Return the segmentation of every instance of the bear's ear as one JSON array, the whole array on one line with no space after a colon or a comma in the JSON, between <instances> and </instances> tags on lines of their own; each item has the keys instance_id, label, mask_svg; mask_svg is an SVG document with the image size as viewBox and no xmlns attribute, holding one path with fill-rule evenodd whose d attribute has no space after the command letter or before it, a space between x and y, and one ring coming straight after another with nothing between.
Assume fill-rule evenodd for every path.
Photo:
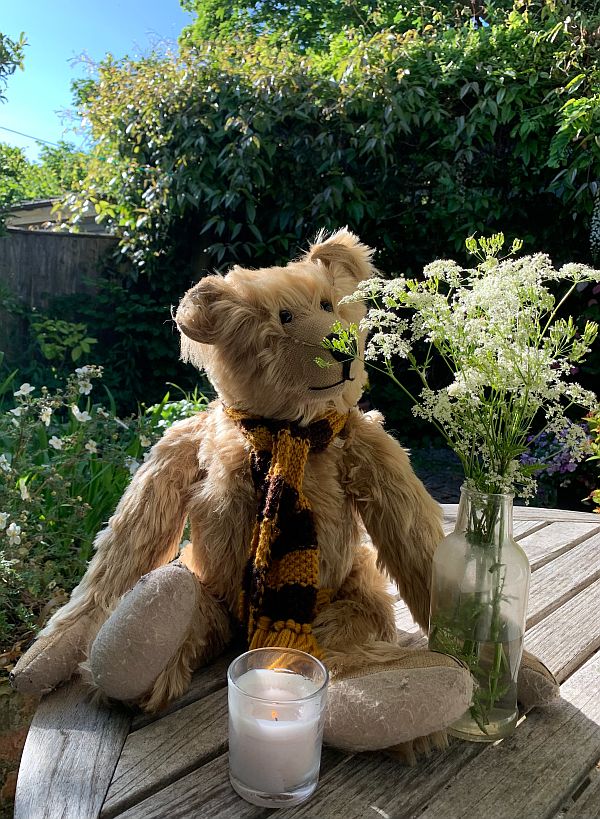
<instances>
[{"instance_id":1,"label":"bear's ear","mask_svg":"<svg viewBox=\"0 0 600 819\"><path fill-rule=\"evenodd\" d=\"M325 239L325 232L321 231L306 255L306 259L313 262L320 261L330 270L331 276L335 275L335 267L342 268L358 282L373 276L376 272L372 264L373 250L360 242L358 238L346 228L342 228Z\"/></svg>"},{"instance_id":2,"label":"bear's ear","mask_svg":"<svg viewBox=\"0 0 600 819\"><path fill-rule=\"evenodd\" d=\"M214 344L220 327L220 322L216 320L217 305L228 300L231 288L222 276L211 275L203 278L183 296L175 315L175 321L181 333L196 342L207 344Z\"/></svg>"}]
</instances>

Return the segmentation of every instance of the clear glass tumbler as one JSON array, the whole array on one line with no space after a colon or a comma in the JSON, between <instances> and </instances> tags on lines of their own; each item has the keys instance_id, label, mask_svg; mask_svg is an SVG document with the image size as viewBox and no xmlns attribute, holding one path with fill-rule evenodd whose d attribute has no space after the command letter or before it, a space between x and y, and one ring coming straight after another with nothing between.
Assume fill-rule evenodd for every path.
<instances>
[{"instance_id":1,"label":"clear glass tumbler","mask_svg":"<svg viewBox=\"0 0 600 819\"><path fill-rule=\"evenodd\" d=\"M239 795L253 804L272 808L297 804L309 798L316 789L319 775L328 672L321 662L305 652L292 649L262 648L247 652L234 660L228 670L229 734L229 763L231 784Z\"/></svg>"}]
</instances>

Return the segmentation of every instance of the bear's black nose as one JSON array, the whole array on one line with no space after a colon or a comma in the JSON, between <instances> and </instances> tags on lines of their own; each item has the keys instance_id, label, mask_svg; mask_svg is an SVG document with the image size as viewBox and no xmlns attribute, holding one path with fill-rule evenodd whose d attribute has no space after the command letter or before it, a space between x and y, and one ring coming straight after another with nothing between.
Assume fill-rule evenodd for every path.
<instances>
[{"instance_id":1,"label":"bear's black nose","mask_svg":"<svg viewBox=\"0 0 600 819\"><path fill-rule=\"evenodd\" d=\"M344 353L340 351L334 349L330 349L329 351L336 362L343 363L348 360L348 356ZM325 338L329 341L333 341L337 336L332 333Z\"/></svg>"}]
</instances>

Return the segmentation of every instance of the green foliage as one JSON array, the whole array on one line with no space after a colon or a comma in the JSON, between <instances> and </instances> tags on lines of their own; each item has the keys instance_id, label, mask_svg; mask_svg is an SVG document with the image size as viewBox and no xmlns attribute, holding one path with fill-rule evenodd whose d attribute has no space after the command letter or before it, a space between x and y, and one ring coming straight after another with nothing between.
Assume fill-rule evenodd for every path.
<instances>
[{"instance_id":1,"label":"green foliage","mask_svg":"<svg viewBox=\"0 0 600 819\"><path fill-rule=\"evenodd\" d=\"M204 267L236 263L259 265L288 259L317 228L348 224L382 252L378 261L384 271L412 268L462 248L464 235L493 231L501 222L508 235L522 235L528 252L544 248L557 260L589 258L589 227L600 168L600 144L595 135L600 92L596 33L581 13L547 2L501 10L488 29L446 24L418 3L401 21L370 36L333 36L326 51L305 53L283 43L276 49L267 36L243 35L186 48L180 58L107 61L100 66L94 92L88 86L82 103L97 145L78 203L93 202L104 221L120 235L122 248L137 269L152 273L186 269L194 254L205 253Z\"/></svg>"},{"instance_id":2,"label":"green foliage","mask_svg":"<svg viewBox=\"0 0 600 819\"><path fill-rule=\"evenodd\" d=\"M32 327L36 341L44 358L54 363L58 370L65 365L67 357L73 362L77 362L83 354L88 354L91 350L91 345L97 344L97 339L87 336L87 325L68 322L63 320L46 318L41 320L32 322Z\"/></svg>"},{"instance_id":3,"label":"green foliage","mask_svg":"<svg viewBox=\"0 0 600 819\"><path fill-rule=\"evenodd\" d=\"M0 102L6 100L3 92L7 82L7 78L14 73L17 68L23 68L24 49L27 43L24 33L20 33L18 41L0 32Z\"/></svg>"},{"instance_id":4,"label":"green foliage","mask_svg":"<svg viewBox=\"0 0 600 819\"><path fill-rule=\"evenodd\" d=\"M198 394L183 397L182 401L170 401L168 393L159 405L141 410L136 416L122 419L115 415L114 408L92 400L92 382L102 374L99 367L90 366L76 369L57 390L35 389L24 383L14 394L14 407L0 414L0 654L29 639L52 609L65 602L67 595L81 577L92 552L93 538L112 513L121 495L151 446L174 421L206 409L206 399ZM19 653L19 645L12 652L13 660Z\"/></svg>"},{"instance_id":5,"label":"green foliage","mask_svg":"<svg viewBox=\"0 0 600 819\"><path fill-rule=\"evenodd\" d=\"M86 325L88 335L99 340L93 351L95 361L104 367L104 382L113 395L120 412L134 412L139 401L158 402L163 394L165 381L175 381L189 392L198 385L213 396L214 392L205 378L191 367L178 362L179 335L171 318L171 309L191 283L189 272L177 274L176 269L165 272L164 277L141 277L136 281L122 280L115 272L97 281L97 291L92 299L85 295L75 295L56 298L52 305L52 316L69 315Z\"/></svg>"},{"instance_id":6,"label":"green foliage","mask_svg":"<svg viewBox=\"0 0 600 819\"><path fill-rule=\"evenodd\" d=\"M69 143L62 141L57 147L45 146L41 147L39 163L29 160L22 149L0 143L0 208L6 208L12 204L25 200L60 196L76 188L85 175L86 163L86 155L78 151Z\"/></svg>"},{"instance_id":7,"label":"green foliage","mask_svg":"<svg viewBox=\"0 0 600 819\"><path fill-rule=\"evenodd\" d=\"M588 424L592 438L592 454L589 460L595 463L595 467L600 467L600 408L597 411L589 415L586 420ZM587 500L591 501L596 505L595 512L600 513L600 469L597 469L595 484L596 488L592 490Z\"/></svg>"},{"instance_id":8,"label":"green foliage","mask_svg":"<svg viewBox=\"0 0 600 819\"><path fill-rule=\"evenodd\" d=\"M255 37L266 36L274 43L290 43L302 51L324 51L335 38L342 34L344 38L364 38L389 29L399 32L422 28L427 24L447 26L462 26L475 14L483 15L482 6L477 2L467 3L454 0L442 0L434 4L420 0L401 2L397 0L325 0L306 0L302 3L276 0L180 0L184 9L196 15L194 20L182 33L180 41L183 46L200 45L211 39L230 38L247 32ZM493 1L486 5L485 17L495 19L513 5L505 0ZM545 3L526 2L519 4L535 12Z\"/></svg>"},{"instance_id":9,"label":"green foliage","mask_svg":"<svg viewBox=\"0 0 600 819\"><path fill-rule=\"evenodd\" d=\"M183 8L195 14L196 18L181 34L182 45L198 45L209 39L234 36L241 31L250 33L256 36L267 35L274 41L290 40L302 49L326 48L332 34L349 28L372 33L376 29L392 24L400 4L386 0L376 3L369 0L351 0L347 2L323 2L319 0L305 0L301 3L272 0L181 0Z\"/></svg>"},{"instance_id":10,"label":"green foliage","mask_svg":"<svg viewBox=\"0 0 600 819\"><path fill-rule=\"evenodd\" d=\"M48 197L60 193L56 186L52 177L44 168L28 160L23 150L19 148L0 143L0 207L5 208L18 201L36 198Z\"/></svg>"},{"instance_id":11,"label":"green foliage","mask_svg":"<svg viewBox=\"0 0 600 819\"><path fill-rule=\"evenodd\" d=\"M76 149L74 145L61 139L57 145L41 145L39 165L49 173L55 181L57 192L62 193L76 189L85 176L87 168L87 154Z\"/></svg>"}]
</instances>

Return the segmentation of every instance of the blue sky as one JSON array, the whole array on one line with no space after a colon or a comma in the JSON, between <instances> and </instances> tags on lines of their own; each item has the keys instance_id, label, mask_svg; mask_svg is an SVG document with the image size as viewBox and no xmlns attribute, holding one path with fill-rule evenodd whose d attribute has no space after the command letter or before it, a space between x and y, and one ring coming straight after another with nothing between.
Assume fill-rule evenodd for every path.
<instances>
[{"instance_id":1,"label":"blue sky","mask_svg":"<svg viewBox=\"0 0 600 819\"><path fill-rule=\"evenodd\" d=\"M0 103L0 125L53 142L65 137L77 145L83 145L83 137L66 130L73 124L62 120L59 112L71 106L70 81L88 75L88 68L72 61L84 52L94 61L98 61L109 51L116 57L141 55L150 51L153 45L166 41L175 44L179 33L192 16L182 11L178 0L107 0L85 3L73 0L0 0L0 31L16 39L24 31L29 44L26 50L24 71L18 71L9 79L5 94L8 102ZM35 142L0 128L0 141L24 148L31 159L39 153Z\"/></svg>"}]
</instances>

